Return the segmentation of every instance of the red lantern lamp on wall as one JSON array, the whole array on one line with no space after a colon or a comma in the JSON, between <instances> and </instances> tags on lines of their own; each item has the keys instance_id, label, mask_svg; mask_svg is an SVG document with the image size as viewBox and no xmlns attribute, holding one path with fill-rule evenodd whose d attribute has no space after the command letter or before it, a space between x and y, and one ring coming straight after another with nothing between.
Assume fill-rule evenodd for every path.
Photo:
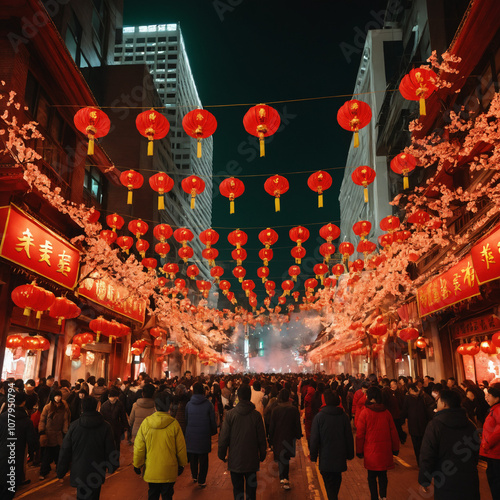
<instances>
[{"instance_id":1,"label":"red lantern lamp on wall","mask_svg":"<svg viewBox=\"0 0 500 500\"><path fill-rule=\"evenodd\" d=\"M195 175L192 175L182 180L181 184L182 188L186 193L191 195L191 201L190 205L191 209L195 209L195 201L196 195L200 195L205 189L205 182L199 177Z\"/></svg>"},{"instance_id":2,"label":"red lantern lamp on wall","mask_svg":"<svg viewBox=\"0 0 500 500\"><path fill-rule=\"evenodd\" d=\"M417 163L415 158L411 154L405 153L400 153L393 158L390 163L390 166L393 171L398 174L403 175L403 189L409 189L409 184L408 177L409 173L415 169Z\"/></svg>"},{"instance_id":3,"label":"red lantern lamp on wall","mask_svg":"<svg viewBox=\"0 0 500 500\"><path fill-rule=\"evenodd\" d=\"M191 137L197 139L197 157L201 159L202 153L202 149L201 140L209 137L213 135L217 128L217 122L215 116L207 110L201 109L196 109L186 114L182 120L182 124L185 132Z\"/></svg>"},{"instance_id":4,"label":"red lantern lamp on wall","mask_svg":"<svg viewBox=\"0 0 500 500\"><path fill-rule=\"evenodd\" d=\"M420 116L426 115L426 110L425 101L437 88L435 84L437 80L437 76L435 72L429 69L421 68L416 68L411 70L409 74L405 75L401 81L399 87L400 92L403 97L408 100L419 101L420 105Z\"/></svg>"},{"instance_id":5,"label":"red lantern lamp on wall","mask_svg":"<svg viewBox=\"0 0 500 500\"><path fill-rule=\"evenodd\" d=\"M359 146L359 130L368 125L372 117L372 114L370 106L364 102L354 99L353 100L347 101L339 110L337 114L337 120L340 126L346 130L354 132L354 142L353 147L356 148Z\"/></svg>"},{"instance_id":6,"label":"red lantern lamp on wall","mask_svg":"<svg viewBox=\"0 0 500 500\"><path fill-rule=\"evenodd\" d=\"M360 166L355 169L351 175L352 181L358 185L363 186L364 190L364 200L367 204L369 200L368 195L368 186L375 180L376 174L374 170L368 166Z\"/></svg>"},{"instance_id":7,"label":"red lantern lamp on wall","mask_svg":"<svg viewBox=\"0 0 500 500\"><path fill-rule=\"evenodd\" d=\"M174 186L174 180L164 172L160 172L155 174L149 178L149 183L152 190L158 193L158 210L165 210L164 198L164 194L170 191Z\"/></svg>"},{"instance_id":8,"label":"red lantern lamp on wall","mask_svg":"<svg viewBox=\"0 0 500 500\"><path fill-rule=\"evenodd\" d=\"M102 316L100 316L96 319L92 320L89 324L89 328L95 333L96 333L96 341L99 342L100 334L107 330L109 321L105 320Z\"/></svg>"},{"instance_id":9,"label":"red lantern lamp on wall","mask_svg":"<svg viewBox=\"0 0 500 500\"><path fill-rule=\"evenodd\" d=\"M141 174L133 170L128 170L121 173L120 177L120 181L123 186L127 187L128 191L127 203L128 205L132 204L133 198L133 190L142 187L144 179Z\"/></svg>"},{"instance_id":10,"label":"red lantern lamp on wall","mask_svg":"<svg viewBox=\"0 0 500 500\"><path fill-rule=\"evenodd\" d=\"M308 179L307 183L309 188L314 191L318 193L318 208L323 208L323 194L325 190L329 189L332 185L332 177L327 172L323 171L319 171L312 174Z\"/></svg>"},{"instance_id":11,"label":"red lantern lamp on wall","mask_svg":"<svg viewBox=\"0 0 500 500\"><path fill-rule=\"evenodd\" d=\"M30 316L31 310L43 311L49 308L55 302L55 296L50 292L37 285L34 281L33 283L16 287L11 293L11 297L15 305L24 309L23 314L26 316Z\"/></svg>"},{"instance_id":12,"label":"red lantern lamp on wall","mask_svg":"<svg viewBox=\"0 0 500 500\"><path fill-rule=\"evenodd\" d=\"M278 175L274 175L266 180L264 184L264 188L267 193L275 197L275 212L280 212L280 195L286 193L289 189L289 185L288 181L285 177Z\"/></svg>"},{"instance_id":13,"label":"red lantern lamp on wall","mask_svg":"<svg viewBox=\"0 0 500 500\"><path fill-rule=\"evenodd\" d=\"M231 176L230 178L224 179L220 184L219 189L221 194L229 199L230 203L230 214L234 214L234 200L240 196L244 193L245 189L244 183L240 180Z\"/></svg>"},{"instance_id":14,"label":"red lantern lamp on wall","mask_svg":"<svg viewBox=\"0 0 500 500\"><path fill-rule=\"evenodd\" d=\"M167 118L153 109L150 109L139 114L136 118L136 127L140 134L148 138L148 143L147 156L153 156L153 140L163 139L168 133L170 129L170 124Z\"/></svg>"},{"instance_id":15,"label":"red lantern lamp on wall","mask_svg":"<svg viewBox=\"0 0 500 500\"><path fill-rule=\"evenodd\" d=\"M74 117L74 122L77 129L81 132L87 135L89 141L87 155L94 155L94 139L107 135L110 129L110 121L107 115L101 110L91 107L87 107L79 110Z\"/></svg>"},{"instance_id":16,"label":"red lantern lamp on wall","mask_svg":"<svg viewBox=\"0 0 500 500\"><path fill-rule=\"evenodd\" d=\"M279 113L273 108L264 104L259 104L249 109L243 119L244 129L250 134L259 138L260 146L260 155L261 157L265 156L265 151L264 138L273 135L278 130L281 121Z\"/></svg>"}]
</instances>

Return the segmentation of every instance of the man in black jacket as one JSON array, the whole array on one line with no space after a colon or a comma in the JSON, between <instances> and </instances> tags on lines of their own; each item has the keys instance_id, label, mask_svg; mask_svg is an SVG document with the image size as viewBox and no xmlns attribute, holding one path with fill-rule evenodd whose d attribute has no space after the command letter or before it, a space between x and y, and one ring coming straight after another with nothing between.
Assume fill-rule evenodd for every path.
<instances>
[{"instance_id":1,"label":"man in black jacket","mask_svg":"<svg viewBox=\"0 0 500 500\"><path fill-rule=\"evenodd\" d=\"M434 481L434 499L439 500L455 499L479 500L480 496L478 474L477 470L479 447L479 439L476 434L476 427L467 417L464 409L460 407L461 401L460 396L455 390L443 390L439 398L436 416L428 425L423 438L419 461L420 467L418 480L425 494L433 479Z\"/></svg>"},{"instance_id":2,"label":"man in black jacket","mask_svg":"<svg viewBox=\"0 0 500 500\"><path fill-rule=\"evenodd\" d=\"M117 468L119 461L119 456L115 449L112 427L97 410L97 400L92 397L87 397L82 400L82 408L83 412L80 418L72 423L62 445L57 466L57 477L62 479L71 466L70 485L77 488L77 500L99 500L101 487L105 480L106 471L112 472Z\"/></svg>"},{"instance_id":3,"label":"man in black jacket","mask_svg":"<svg viewBox=\"0 0 500 500\"><path fill-rule=\"evenodd\" d=\"M319 468L322 475L329 500L337 499L342 479L342 472L347 470L347 460L354 459L354 442L349 418L340 406L340 399L337 394L326 389L324 396L326 405L314 418L312 423L310 443L310 455L311 461L316 462L319 454Z\"/></svg>"},{"instance_id":4,"label":"man in black jacket","mask_svg":"<svg viewBox=\"0 0 500 500\"><path fill-rule=\"evenodd\" d=\"M264 425L261 414L255 410L255 406L251 401L251 387L247 384L242 384L238 390L239 402L234 409L227 412L219 437L218 454L219 459L226 461L226 454L233 487L234 500L244 498L251 500L256 500L257 484L257 472L259 468L259 462L264 462L266 455L266 441Z\"/></svg>"}]
</instances>

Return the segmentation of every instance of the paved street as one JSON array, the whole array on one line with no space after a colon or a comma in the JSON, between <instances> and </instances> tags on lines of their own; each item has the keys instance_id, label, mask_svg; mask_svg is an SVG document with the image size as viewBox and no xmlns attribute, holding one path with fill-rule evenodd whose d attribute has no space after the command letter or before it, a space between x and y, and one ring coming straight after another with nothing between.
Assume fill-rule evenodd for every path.
<instances>
[{"instance_id":1,"label":"paved street","mask_svg":"<svg viewBox=\"0 0 500 500\"><path fill-rule=\"evenodd\" d=\"M326 495L317 466L309 461L306 441L304 437L297 447L298 455L290 464L291 491L282 490L279 483L277 465L273 462L272 453L268 453L266 460L262 465L258 477L258 500L300 499L305 500L327 500ZM201 489L191 482L189 465L176 483L174 496L175 500L206 500L210 499L229 500L233 498L230 476L224 463L216 457L217 436L214 436L206 489ZM122 466L116 473L108 477L100 495L103 500L127 499L140 500L147 500L147 484L132 471L132 447L122 440L121 457ZM389 472L388 499L411 500L432 498L431 493L426 496L420 493L417 481L418 471L410 439L402 448L395 469ZM15 499L20 498L43 500L47 499L71 500L76 498L76 490L69 485L69 473L65 478L63 483L59 482L53 470L45 481L38 480L38 469L28 468L28 476L33 482L19 491ZM340 493L340 500L357 500L370 498L367 482L367 476L362 460L356 458L348 463L348 471L343 474L343 481ZM479 470L482 500L491 500L484 467L480 466Z\"/></svg>"}]
</instances>

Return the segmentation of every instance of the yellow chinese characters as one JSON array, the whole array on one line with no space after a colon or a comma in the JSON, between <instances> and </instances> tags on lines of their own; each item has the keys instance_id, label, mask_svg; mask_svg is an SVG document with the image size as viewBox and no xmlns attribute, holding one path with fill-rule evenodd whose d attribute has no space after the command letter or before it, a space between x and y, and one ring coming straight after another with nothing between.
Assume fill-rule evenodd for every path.
<instances>
[{"instance_id":1,"label":"yellow chinese characters","mask_svg":"<svg viewBox=\"0 0 500 500\"><path fill-rule=\"evenodd\" d=\"M30 246L35 246L34 243L34 238L32 234L29 229L28 227L24 232L23 232L21 237L18 237L19 242L16 246L16 251L20 252L24 250L28 258L31 259L30 250Z\"/></svg>"},{"instance_id":2,"label":"yellow chinese characters","mask_svg":"<svg viewBox=\"0 0 500 500\"><path fill-rule=\"evenodd\" d=\"M485 245L484 244L480 253L482 257L482 261L486 263L486 268L489 269L491 264L495 264L496 263L489 243Z\"/></svg>"},{"instance_id":3,"label":"yellow chinese characters","mask_svg":"<svg viewBox=\"0 0 500 500\"><path fill-rule=\"evenodd\" d=\"M40 257L39 262L44 262L49 266L51 266L50 259L50 257L53 252L53 247L51 242L47 240L46 240L44 244L39 245Z\"/></svg>"},{"instance_id":4,"label":"yellow chinese characters","mask_svg":"<svg viewBox=\"0 0 500 500\"><path fill-rule=\"evenodd\" d=\"M57 272L58 272L64 275L64 276L68 276L68 273L71 272L71 255L67 254L65 250L63 250L62 254L58 255L59 259Z\"/></svg>"}]
</instances>

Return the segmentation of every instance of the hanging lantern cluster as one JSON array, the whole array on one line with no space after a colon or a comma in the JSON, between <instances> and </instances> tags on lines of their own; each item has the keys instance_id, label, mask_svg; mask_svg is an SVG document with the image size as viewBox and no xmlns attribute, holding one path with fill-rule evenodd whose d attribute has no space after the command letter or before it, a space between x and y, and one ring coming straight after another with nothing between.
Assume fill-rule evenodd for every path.
<instances>
[{"instance_id":1,"label":"hanging lantern cluster","mask_svg":"<svg viewBox=\"0 0 500 500\"><path fill-rule=\"evenodd\" d=\"M302 244L304 242L309 238L310 234L308 229L302 226L297 226L290 229L289 233L290 239L296 243L296 247L292 248L291 254L295 259L295 263L300 265L301 259L305 257L306 251Z\"/></svg>"},{"instance_id":2,"label":"hanging lantern cluster","mask_svg":"<svg viewBox=\"0 0 500 500\"><path fill-rule=\"evenodd\" d=\"M100 336L101 334L109 338L109 344L114 339L127 336L131 333L130 327L129 327L114 320L110 321L107 320L101 316L89 322L89 327L96 335L96 342L99 342Z\"/></svg>"},{"instance_id":3,"label":"hanging lantern cluster","mask_svg":"<svg viewBox=\"0 0 500 500\"><path fill-rule=\"evenodd\" d=\"M51 292L37 285L34 280L31 284L23 285L16 287L11 293L11 297L15 305L23 309L23 314L29 317L32 310L37 311L36 318L40 319L43 312L50 309L55 300L55 295Z\"/></svg>"},{"instance_id":4,"label":"hanging lantern cluster","mask_svg":"<svg viewBox=\"0 0 500 500\"><path fill-rule=\"evenodd\" d=\"M18 348L21 348L25 350L34 350L45 351L50 349L50 342L44 337L40 335L30 336L23 336L18 334L14 334L7 337L6 342L6 348L14 350Z\"/></svg>"},{"instance_id":5,"label":"hanging lantern cluster","mask_svg":"<svg viewBox=\"0 0 500 500\"><path fill-rule=\"evenodd\" d=\"M78 334L73 337L72 343L81 346L95 342L94 341L94 335L88 332L84 333Z\"/></svg>"}]
</instances>

